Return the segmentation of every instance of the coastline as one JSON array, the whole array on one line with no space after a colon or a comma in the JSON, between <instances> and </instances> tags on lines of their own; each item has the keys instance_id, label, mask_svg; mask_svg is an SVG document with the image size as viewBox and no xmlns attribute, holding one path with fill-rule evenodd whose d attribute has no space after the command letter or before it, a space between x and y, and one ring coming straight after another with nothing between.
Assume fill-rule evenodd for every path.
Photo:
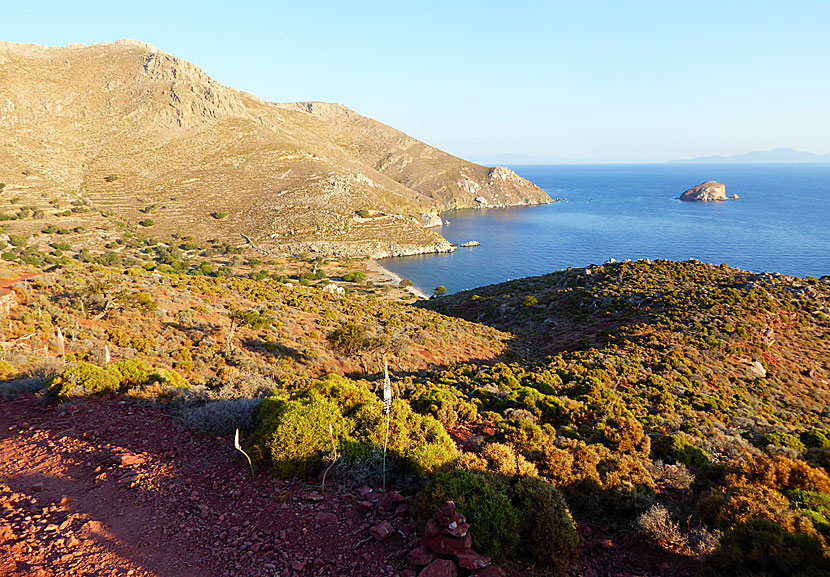
<instances>
[{"instance_id":1,"label":"coastline","mask_svg":"<svg viewBox=\"0 0 830 577\"><path fill-rule=\"evenodd\" d=\"M382 279L391 281L398 286L403 279L398 275L380 265L375 259L369 259L367 262L367 268L369 272L375 274ZM427 300L431 297L415 286L410 286L405 289L415 296L421 299Z\"/></svg>"}]
</instances>

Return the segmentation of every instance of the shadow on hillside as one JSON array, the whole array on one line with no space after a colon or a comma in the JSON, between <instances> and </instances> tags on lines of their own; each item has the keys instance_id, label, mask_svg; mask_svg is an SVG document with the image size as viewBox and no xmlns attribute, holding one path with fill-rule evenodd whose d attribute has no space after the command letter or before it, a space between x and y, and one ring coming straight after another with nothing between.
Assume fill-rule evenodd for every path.
<instances>
[{"instance_id":1,"label":"shadow on hillside","mask_svg":"<svg viewBox=\"0 0 830 577\"><path fill-rule=\"evenodd\" d=\"M252 338L242 340L242 346L251 352L269 354L278 357L289 357L300 362L306 362L312 360L308 355L294 348L278 342L270 342Z\"/></svg>"}]
</instances>

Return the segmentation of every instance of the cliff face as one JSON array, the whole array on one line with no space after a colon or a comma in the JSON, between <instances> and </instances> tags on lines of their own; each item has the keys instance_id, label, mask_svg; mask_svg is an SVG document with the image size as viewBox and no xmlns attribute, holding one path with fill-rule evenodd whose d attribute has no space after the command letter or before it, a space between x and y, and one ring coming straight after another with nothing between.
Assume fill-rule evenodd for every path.
<instances>
[{"instance_id":1,"label":"cliff face","mask_svg":"<svg viewBox=\"0 0 830 577\"><path fill-rule=\"evenodd\" d=\"M339 105L322 103L272 104L219 84L195 66L139 42L123 41L107 44L53 48L0 42L0 180L22 200L35 204L42 194L78 196L134 224L152 210L154 235L163 236L183 229L196 238L238 238L238 232L276 250L296 245L338 247L337 253L356 246L389 247L377 254L418 251L442 245L443 238L419 225L418 215L450 208L476 206L480 196L491 206L550 202L545 192L506 169L491 169L463 161ZM355 214L366 208L379 217L361 220ZM213 218L215 212L227 212L227 218Z\"/></svg>"}]
</instances>

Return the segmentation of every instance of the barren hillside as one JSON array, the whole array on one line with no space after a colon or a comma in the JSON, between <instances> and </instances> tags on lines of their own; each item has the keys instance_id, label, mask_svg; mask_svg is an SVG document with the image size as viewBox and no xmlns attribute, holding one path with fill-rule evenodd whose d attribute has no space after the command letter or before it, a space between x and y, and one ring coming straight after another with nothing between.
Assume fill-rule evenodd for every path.
<instances>
[{"instance_id":1,"label":"barren hillside","mask_svg":"<svg viewBox=\"0 0 830 577\"><path fill-rule=\"evenodd\" d=\"M83 200L136 226L141 221L160 238L183 229L196 238L239 238L239 232L274 251L381 256L449 249L443 238L420 225L420 215L448 208L544 203L550 200L543 191L504 168L490 169L463 161L338 105L320 103L272 104L217 83L195 66L139 42L121 41L107 44L53 48L0 42L0 182L7 184L0 194L4 204L13 200L51 214L50 201Z\"/></svg>"}]
</instances>

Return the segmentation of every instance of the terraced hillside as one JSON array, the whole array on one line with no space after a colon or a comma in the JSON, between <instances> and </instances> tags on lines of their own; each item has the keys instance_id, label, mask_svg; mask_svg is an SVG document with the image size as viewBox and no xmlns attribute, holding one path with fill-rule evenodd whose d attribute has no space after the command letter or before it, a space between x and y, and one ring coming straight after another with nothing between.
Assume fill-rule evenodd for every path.
<instances>
[{"instance_id":1,"label":"terraced hillside","mask_svg":"<svg viewBox=\"0 0 830 577\"><path fill-rule=\"evenodd\" d=\"M183 230L197 239L239 239L240 232L270 251L382 256L449 249L449 245L436 233L421 226L421 215L448 208L542 203L550 201L543 191L504 168L488 169L451 156L341 106L325 104L276 105L219 84L195 66L138 42L120 41L116 43L58 48L0 43L0 180L5 184L0 199L28 205L82 200L135 226L142 221L159 237Z\"/></svg>"}]
</instances>

